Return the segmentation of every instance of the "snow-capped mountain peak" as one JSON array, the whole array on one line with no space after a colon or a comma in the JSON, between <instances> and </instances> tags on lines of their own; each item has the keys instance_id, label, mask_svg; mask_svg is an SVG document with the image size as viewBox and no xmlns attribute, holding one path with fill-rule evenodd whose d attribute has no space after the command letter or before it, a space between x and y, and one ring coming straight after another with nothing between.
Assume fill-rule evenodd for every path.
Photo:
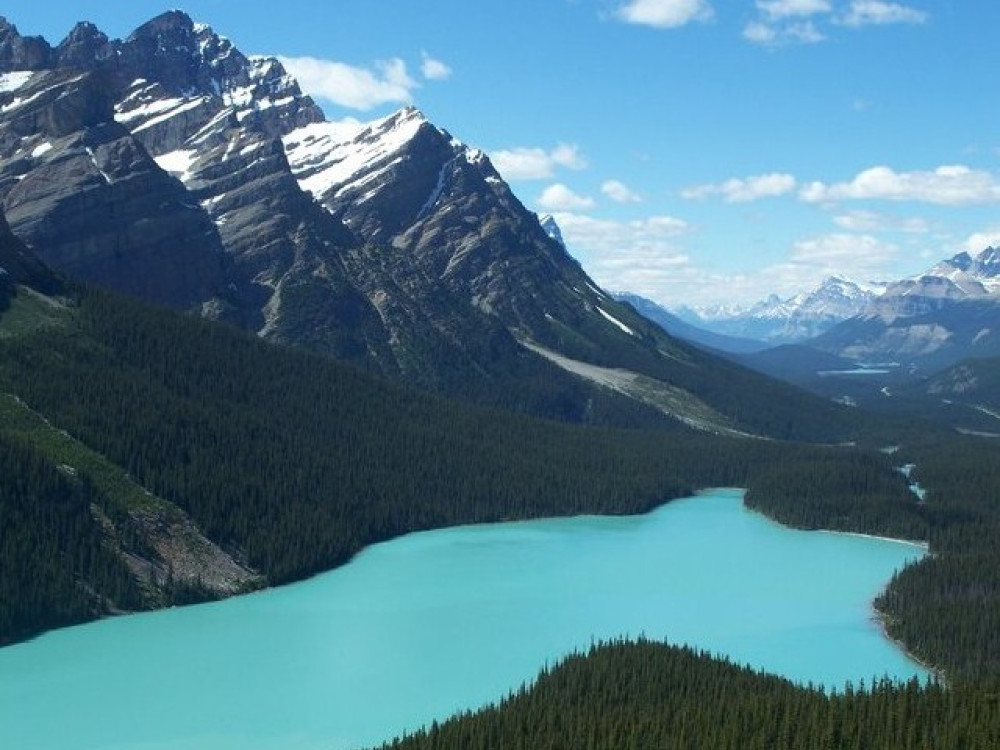
<instances>
[{"instance_id":1,"label":"snow-capped mountain peak","mask_svg":"<svg viewBox=\"0 0 1000 750\"><path fill-rule=\"evenodd\" d=\"M422 128L432 128L423 113L413 107L408 107L368 124L352 120L312 123L292 131L282 138L289 163L301 186L318 200L335 199L361 185L377 182L380 175L390 168L401 158L400 151L415 138ZM357 197L362 201L375 196L370 192L364 192Z\"/></svg>"},{"instance_id":2,"label":"snow-capped mountain peak","mask_svg":"<svg viewBox=\"0 0 1000 750\"><path fill-rule=\"evenodd\" d=\"M842 276L835 275L827 278L815 289L784 298L774 294L752 305L729 305L695 309L696 321L688 312L686 320L716 333L778 343L798 341L813 337L842 321L861 313L880 290L877 284L863 286Z\"/></svg>"}]
</instances>

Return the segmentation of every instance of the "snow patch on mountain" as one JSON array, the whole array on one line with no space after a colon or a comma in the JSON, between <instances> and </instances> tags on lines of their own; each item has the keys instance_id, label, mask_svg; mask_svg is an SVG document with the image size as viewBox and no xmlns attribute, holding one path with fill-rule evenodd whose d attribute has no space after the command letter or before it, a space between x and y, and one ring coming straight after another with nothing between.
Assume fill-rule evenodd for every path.
<instances>
[{"instance_id":1,"label":"snow patch on mountain","mask_svg":"<svg viewBox=\"0 0 1000 750\"><path fill-rule=\"evenodd\" d=\"M398 160L398 153L428 121L417 109L409 108L371 123L359 123L355 121L313 123L293 131L282 138L289 163L302 188L319 200L329 196L336 196L347 185L354 187L377 179ZM364 175L360 181L355 178Z\"/></svg>"},{"instance_id":2,"label":"snow patch on mountain","mask_svg":"<svg viewBox=\"0 0 1000 750\"><path fill-rule=\"evenodd\" d=\"M751 305L724 305L678 310L677 314L685 321L718 334L743 337L776 343L791 343L814 337L842 321L861 314L884 286L875 282L861 284L839 276L828 277L817 289L783 298L773 294L766 299Z\"/></svg>"},{"instance_id":3,"label":"snow patch on mountain","mask_svg":"<svg viewBox=\"0 0 1000 750\"><path fill-rule=\"evenodd\" d=\"M191 166L197 158L197 151L193 149L179 150L160 155L154 159L160 167L184 182L190 177Z\"/></svg>"},{"instance_id":4,"label":"snow patch on mountain","mask_svg":"<svg viewBox=\"0 0 1000 750\"><path fill-rule=\"evenodd\" d=\"M34 71L12 71L5 73L0 73L0 94L13 92L27 84L34 74Z\"/></svg>"},{"instance_id":5,"label":"snow patch on mountain","mask_svg":"<svg viewBox=\"0 0 1000 750\"><path fill-rule=\"evenodd\" d=\"M594 308L607 320L624 332L632 336L636 335L634 331L628 326L606 311L599 307Z\"/></svg>"}]
</instances>

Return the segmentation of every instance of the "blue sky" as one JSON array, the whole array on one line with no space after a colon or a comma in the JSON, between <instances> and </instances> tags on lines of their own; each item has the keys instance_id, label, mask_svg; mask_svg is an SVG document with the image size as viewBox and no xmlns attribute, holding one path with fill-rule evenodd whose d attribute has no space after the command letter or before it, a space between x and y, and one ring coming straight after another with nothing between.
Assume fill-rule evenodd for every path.
<instances>
[{"instance_id":1,"label":"blue sky","mask_svg":"<svg viewBox=\"0 0 1000 750\"><path fill-rule=\"evenodd\" d=\"M664 304L752 301L774 292L784 295L809 288L834 272L862 281L910 276L961 250L977 251L1000 240L1000 68L996 61L996 32L1000 27L1000 3L974 0L366 0L244 2L193 0L180 7L249 53L280 55L331 118L375 119L411 103L457 138L488 153L528 208L557 216L571 251L605 289L636 291ZM49 0L4 13L23 32L58 42L77 20L88 19L116 38L169 7L144 0Z\"/></svg>"}]
</instances>

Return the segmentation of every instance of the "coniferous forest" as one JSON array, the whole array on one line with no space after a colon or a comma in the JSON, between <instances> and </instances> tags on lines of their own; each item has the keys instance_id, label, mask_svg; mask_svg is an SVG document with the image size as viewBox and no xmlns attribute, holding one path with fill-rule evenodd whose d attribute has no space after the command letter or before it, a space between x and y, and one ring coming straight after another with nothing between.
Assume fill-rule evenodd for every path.
<instances>
[{"instance_id":1,"label":"coniferous forest","mask_svg":"<svg viewBox=\"0 0 1000 750\"><path fill-rule=\"evenodd\" d=\"M442 725L408 741L436 747L569 747L566 737L587 737L589 747L987 747L996 734L1000 674L1000 558L995 543L1000 525L1000 466L993 442L907 421L905 427L859 421L855 445L838 446L722 437L675 426L585 427L452 402L405 388L309 353L269 345L229 328L150 308L103 292L80 289L70 291L57 311L19 291L0 320L0 391L51 431L28 431L6 418L0 429L0 642L10 642L53 627L199 596L153 593L122 561L122 549L148 554L130 502L100 471L59 460L46 435L66 435L118 468L128 480L186 513L208 537L259 573L268 585L292 581L345 562L363 546L413 530L463 523L582 513L640 513L706 486L747 486L747 504L793 526L859 531L929 541L933 555L899 573L878 603L889 633L946 678L947 687L875 683L834 697L666 646L613 644L573 658L495 710ZM897 468L906 462L928 494L921 502ZM898 449L878 451L892 435L900 436Z\"/></svg>"},{"instance_id":2,"label":"coniferous forest","mask_svg":"<svg viewBox=\"0 0 1000 750\"><path fill-rule=\"evenodd\" d=\"M497 706L460 716L383 746L395 750L425 750L449 748L468 750L569 750L581 747L596 750L703 750L882 750L958 748L965 750L992 750L1000 736L1000 711L997 693L936 684L922 685L915 680L903 685L884 680L848 687L832 695L686 649L641 640L634 643L616 642L597 645L587 654L571 656L552 669L543 670L536 683L509 696Z\"/></svg>"}]
</instances>

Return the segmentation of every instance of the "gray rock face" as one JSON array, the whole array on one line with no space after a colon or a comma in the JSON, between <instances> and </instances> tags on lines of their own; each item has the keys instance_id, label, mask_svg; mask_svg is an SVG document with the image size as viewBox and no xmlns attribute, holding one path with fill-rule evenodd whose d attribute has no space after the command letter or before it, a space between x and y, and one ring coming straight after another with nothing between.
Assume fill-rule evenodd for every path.
<instances>
[{"instance_id":1,"label":"gray rock face","mask_svg":"<svg viewBox=\"0 0 1000 750\"><path fill-rule=\"evenodd\" d=\"M977 256L961 253L939 264L920 276L893 283L856 318L842 323L814 342L817 347L849 358L901 362L926 371L948 366L964 358L1000 355L1000 282L995 250L989 247Z\"/></svg>"},{"instance_id":2,"label":"gray rock face","mask_svg":"<svg viewBox=\"0 0 1000 750\"><path fill-rule=\"evenodd\" d=\"M591 333L574 337L575 356L594 356L604 347L603 336L619 337L623 331L598 311L608 307L629 318L637 329L645 325L629 308L622 309L594 285L561 244L549 236L532 213L519 202L482 152L471 149L428 122L418 110L408 108L377 122L351 130L337 124L318 125L297 129L283 138L290 163L302 186L360 237L391 248L395 274L424 279L523 338L554 347L564 346L568 329L591 328Z\"/></svg>"},{"instance_id":3,"label":"gray rock face","mask_svg":"<svg viewBox=\"0 0 1000 750\"><path fill-rule=\"evenodd\" d=\"M109 40L90 24L79 24L56 49L26 43L8 26L0 34L0 127L0 200L14 231L53 264L84 279L237 324L271 340L306 346L451 395L470 394L506 403L540 399L553 406L545 413L583 417L594 393L538 355L539 348L598 365L631 368L678 388L699 386L693 354L629 308L605 294L513 194L484 154L466 146L410 108L368 125L325 122L321 111L275 59L246 57L227 40L176 10L149 21L124 40ZM518 377L544 384L522 401ZM29 63L43 69L26 73Z\"/></svg>"},{"instance_id":4,"label":"gray rock face","mask_svg":"<svg viewBox=\"0 0 1000 750\"><path fill-rule=\"evenodd\" d=\"M84 280L136 294L157 303L183 308L199 305L214 296L222 285L223 259L219 237L208 215L195 204L178 182L162 171L123 126L116 124L105 80L100 73L76 73L62 69L37 73L22 88L0 96L10 109L0 123L0 197L12 229L45 261Z\"/></svg>"},{"instance_id":5,"label":"gray rock face","mask_svg":"<svg viewBox=\"0 0 1000 750\"><path fill-rule=\"evenodd\" d=\"M48 43L40 37L24 37L20 35L16 27L8 22L6 18L0 16L0 69L7 70L38 70L50 66L52 52Z\"/></svg>"},{"instance_id":6,"label":"gray rock face","mask_svg":"<svg viewBox=\"0 0 1000 750\"><path fill-rule=\"evenodd\" d=\"M26 284L45 294L56 294L62 286L62 282L54 276L50 269L38 260L12 232L4 215L0 211L0 298L10 293L14 284Z\"/></svg>"}]
</instances>

